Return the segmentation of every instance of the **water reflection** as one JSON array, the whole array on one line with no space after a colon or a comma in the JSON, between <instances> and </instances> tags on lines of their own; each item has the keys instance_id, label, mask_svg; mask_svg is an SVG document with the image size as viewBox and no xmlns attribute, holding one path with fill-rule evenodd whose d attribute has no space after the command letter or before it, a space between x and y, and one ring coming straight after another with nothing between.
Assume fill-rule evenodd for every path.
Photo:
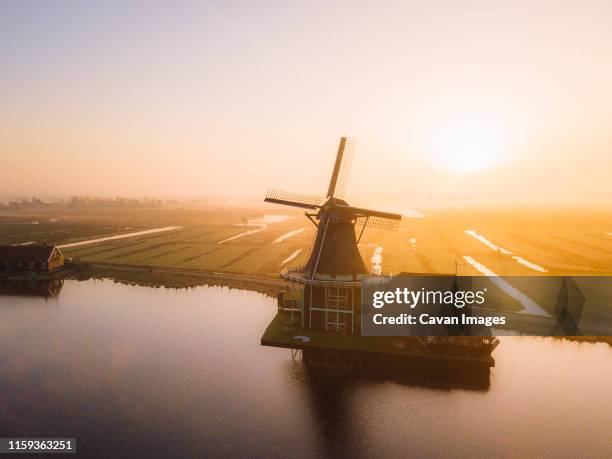
<instances>
[{"instance_id":1,"label":"water reflection","mask_svg":"<svg viewBox=\"0 0 612 459\"><path fill-rule=\"evenodd\" d=\"M63 280L43 280L41 281L0 281L0 295L12 296L41 297L45 298L56 297L58 296L63 286L64 282Z\"/></svg>"},{"instance_id":2,"label":"water reflection","mask_svg":"<svg viewBox=\"0 0 612 459\"><path fill-rule=\"evenodd\" d=\"M363 455L359 433L354 426L357 417L354 412L354 406L361 395L358 388L384 386L389 383L393 385L431 389L447 392L456 389L486 392L490 385L490 366L486 364L471 364L443 361L428 361L353 352L317 349L291 350L295 365L291 367L293 379L299 382L304 387L321 441L321 445L327 457L358 456ZM397 413L389 414L395 417Z\"/></svg>"},{"instance_id":3,"label":"water reflection","mask_svg":"<svg viewBox=\"0 0 612 459\"><path fill-rule=\"evenodd\" d=\"M355 383L380 383L391 382L402 385L422 387L447 391L454 389L485 391L489 389L490 383L490 367L488 363L466 363L443 360L438 361L342 351L319 349L309 349L301 351L292 351L295 358L301 360L308 376L308 381L314 385L322 380L328 388L327 379L340 382L346 380Z\"/></svg>"},{"instance_id":4,"label":"water reflection","mask_svg":"<svg viewBox=\"0 0 612 459\"><path fill-rule=\"evenodd\" d=\"M612 374L611 348L607 344L581 343L543 338L503 337L495 352L496 364L492 369L391 361L367 357L312 353L291 356L290 350L259 346L262 333L276 312L275 300L253 292L205 287L186 290L156 289L91 280L65 282L51 309L43 296L0 295L0 432L5 436L77 437L82 457L323 457L490 456L610 456L609 429L612 411L609 382Z\"/></svg>"}]
</instances>

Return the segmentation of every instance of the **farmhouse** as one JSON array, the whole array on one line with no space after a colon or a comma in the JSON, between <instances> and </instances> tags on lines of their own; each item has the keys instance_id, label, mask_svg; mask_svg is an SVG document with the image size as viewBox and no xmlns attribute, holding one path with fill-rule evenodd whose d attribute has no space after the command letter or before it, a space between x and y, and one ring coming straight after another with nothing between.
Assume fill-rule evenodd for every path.
<instances>
[{"instance_id":1,"label":"farmhouse","mask_svg":"<svg viewBox=\"0 0 612 459\"><path fill-rule=\"evenodd\" d=\"M0 245L0 272L21 272L25 271L36 272L51 272L61 268L64 264L64 257L60 250L55 246L51 245L36 245L20 246Z\"/></svg>"}]
</instances>

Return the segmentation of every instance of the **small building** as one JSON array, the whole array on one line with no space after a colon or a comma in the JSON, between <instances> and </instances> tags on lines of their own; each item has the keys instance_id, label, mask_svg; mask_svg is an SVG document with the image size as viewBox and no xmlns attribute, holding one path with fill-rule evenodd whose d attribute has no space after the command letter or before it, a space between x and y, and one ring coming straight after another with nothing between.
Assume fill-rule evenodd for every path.
<instances>
[{"instance_id":1,"label":"small building","mask_svg":"<svg viewBox=\"0 0 612 459\"><path fill-rule=\"evenodd\" d=\"M0 245L0 272L52 272L64 266L64 257L59 248L53 245L32 245L22 246Z\"/></svg>"}]
</instances>

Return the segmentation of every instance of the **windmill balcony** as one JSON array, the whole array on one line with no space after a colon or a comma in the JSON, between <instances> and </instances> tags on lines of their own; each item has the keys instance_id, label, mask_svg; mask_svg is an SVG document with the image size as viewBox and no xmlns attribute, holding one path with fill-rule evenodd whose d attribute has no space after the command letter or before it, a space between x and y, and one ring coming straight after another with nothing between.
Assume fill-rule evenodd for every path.
<instances>
[{"instance_id":1,"label":"windmill balcony","mask_svg":"<svg viewBox=\"0 0 612 459\"><path fill-rule=\"evenodd\" d=\"M305 285L325 287L354 287L358 288L371 285L385 284L391 281L392 277L392 273L370 274L346 275L341 275L333 276L329 274L317 274L313 280L304 270L304 266L296 266L298 267L284 268L280 274L281 278L292 282L296 282Z\"/></svg>"}]
</instances>

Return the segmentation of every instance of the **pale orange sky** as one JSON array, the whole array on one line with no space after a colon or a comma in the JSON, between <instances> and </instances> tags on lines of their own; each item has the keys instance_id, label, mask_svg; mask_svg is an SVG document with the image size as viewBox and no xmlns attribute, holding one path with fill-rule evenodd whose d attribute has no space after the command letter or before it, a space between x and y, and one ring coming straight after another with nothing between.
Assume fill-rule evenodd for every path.
<instances>
[{"instance_id":1,"label":"pale orange sky","mask_svg":"<svg viewBox=\"0 0 612 459\"><path fill-rule=\"evenodd\" d=\"M5 1L0 4L0 200L36 194L45 197L79 194L173 197L207 196L262 196L268 186L297 192L324 193L340 135L357 137L357 148L348 196L374 192L400 194L419 203L430 196L469 195L507 202L612 203L612 3L608 1L493 2L481 1L381 2L260 2L112 3Z\"/></svg>"}]
</instances>

